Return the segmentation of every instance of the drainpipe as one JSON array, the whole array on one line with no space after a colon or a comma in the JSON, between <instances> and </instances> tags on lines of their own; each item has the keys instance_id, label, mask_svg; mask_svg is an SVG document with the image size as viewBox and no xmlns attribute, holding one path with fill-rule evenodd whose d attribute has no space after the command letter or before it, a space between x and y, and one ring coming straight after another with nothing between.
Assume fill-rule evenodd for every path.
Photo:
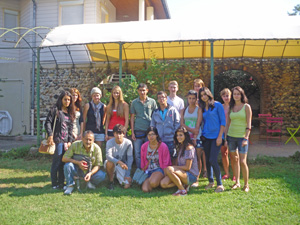
<instances>
[{"instance_id":1,"label":"drainpipe","mask_svg":"<svg viewBox=\"0 0 300 225\"><path fill-rule=\"evenodd\" d=\"M35 86L35 66L36 62L35 60L36 54L35 50L36 44L36 35L34 32L32 47L33 51L32 56L32 71L31 88L31 117L30 115L31 121L30 132L33 137L34 134L34 105L35 89L34 84ZM33 28L36 27L36 8L37 8L35 0L32 0L33 4Z\"/></svg>"},{"instance_id":2,"label":"drainpipe","mask_svg":"<svg viewBox=\"0 0 300 225\"><path fill-rule=\"evenodd\" d=\"M139 21L144 21L145 19L145 0L139 0Z\"/></svg>"},{"instance_id":3,"label":"drainpipe","mask_svg":"<svg viewBox=\"0 0 300 225\"><path fill-rule=\"evenodd\" d=\"M214 43L213 45L214 41L212 40L210 40L211 50L211 61L210 59L211 63L211 90L213 97L214 95Z\"/></svg>"}]
</instances>

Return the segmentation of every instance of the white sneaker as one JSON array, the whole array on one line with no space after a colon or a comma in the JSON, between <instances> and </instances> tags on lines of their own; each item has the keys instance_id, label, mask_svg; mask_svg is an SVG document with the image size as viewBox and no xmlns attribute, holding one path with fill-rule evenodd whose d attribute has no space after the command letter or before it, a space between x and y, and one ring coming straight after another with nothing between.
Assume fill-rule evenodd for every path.
<instances>
[{"instance_id":1,"label":"white sneaker","mask_svg":"<svg viewBox=\"0 0 300 225\"><path fill-rule=\"evenodd\" d=\"M93 185L90 181L87 183L87 187L90 189L96 189L95 185Z\"/></svg>"},{"instance_id":2,"label":"white sneaker","mask_svg":"<svg viewBox=\"0 0 300 225\"><path fill-rule=\"evenodd\" d=\"M74 187L75 186L68 186L66 190L64 191L64 195L71 195L72 191L73 193Z\"/></svg>"}]
</instances>

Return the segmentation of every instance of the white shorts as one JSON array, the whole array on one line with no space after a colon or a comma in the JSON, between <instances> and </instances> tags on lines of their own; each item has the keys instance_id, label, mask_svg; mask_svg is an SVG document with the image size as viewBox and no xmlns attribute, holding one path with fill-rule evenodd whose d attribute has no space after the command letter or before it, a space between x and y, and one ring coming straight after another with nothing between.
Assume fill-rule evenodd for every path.
<instances>
[{"instance_id":1,"label":"white shorts","mask_svg":"<svg viewBox=\"0 0 300 225\"><path fill-rule=\"evenodd\" d=\"M101 134L95 133L94 134L95 141L104 141L105 139L105 134Z\"/></svg>"},{"instance_id":2,"label":"white shorts","mask_svg":"<svg viewBox=\"0 0 300 225\"><path fill-rule=\"evenodd\" d=\"M126 170L122 169L120 165L118 164L119 165L115 165L114 171L116 175L117 179L121 185L129 184L128 180L125 179L125 176ZM105 160L104 164L104 168L106 169L106 165L108 160Z\"/></svg>"}]
</instances>

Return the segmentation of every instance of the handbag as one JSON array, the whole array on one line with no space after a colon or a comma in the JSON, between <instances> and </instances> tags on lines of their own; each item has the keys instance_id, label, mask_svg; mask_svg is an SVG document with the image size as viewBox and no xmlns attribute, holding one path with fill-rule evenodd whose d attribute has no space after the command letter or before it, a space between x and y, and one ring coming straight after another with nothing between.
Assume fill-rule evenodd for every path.
<instances>
[{"instance_id":1,"label":"handbag","mask_svg":"<svg viewBox=\"0 0 300 225\"><path fill-rule=\"evenodd\" d=\"M41 143L40 147L39 148L39 153L46 154L48 154L53 155L55 151L55 146L56 148L55 144L51 145L49 145L47 140L47 136L46 135L46 139L44 139ZM53 132L54 132L56 123L57 116L56 114L53 128Z\"/></svg>"},{"instance_id":2,"label":"handbag","mask_svg":"<svg viewBox=\"0 0 300 225\"><path fill-rule=\"evenodd\" d=\"M142 169L137 168L135 172L133 177L133 181L140 185L148 178L148 173L144 171L148 168L148 166L149 164L151 160L147 162L146 166ZM156 149L153 154L154 155L157 151L160 146L160 143L159 143Z\"/></svg>"}]
</instances>

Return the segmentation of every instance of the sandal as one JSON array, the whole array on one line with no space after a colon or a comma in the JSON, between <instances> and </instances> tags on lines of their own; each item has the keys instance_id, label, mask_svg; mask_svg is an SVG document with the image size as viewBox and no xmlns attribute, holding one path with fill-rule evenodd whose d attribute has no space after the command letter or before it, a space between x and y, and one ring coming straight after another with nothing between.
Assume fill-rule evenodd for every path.
<instances>
[{"instance_id":1,"label":"sandal","mask_svg":"<svg viewBox=\"0 0 300 225\"><path fill-rule=\"evenodd\" d=\"M207 171L203 171L203 178L207 178Z\"/></svg>"},{"instance_id":2,"label":"sandal","mask_svg":"<svg viewBox=\"0 0 300 225\"><path fill-rule=\"evenodd\" d=\"M239 183L235 183L231 188L233 190L237 190L235 189L240 188L240 184Z\"/></svg>"},{"instance_id":3,"label":"sandal","mask_svg":"<svg viewBox=\"0 0 300 225\"><path fill-rule=\"evenodd\" d=\"M224 180L229 179L229 175L226 175L226 174L221 178Z\"/></svg>"},{"instance_id":4,"label":"sandal","mask_svg":"<svg viewBox=\"0 0 300 225\"><path fill-rule=\"evenodd\" d=\"M250 191L249 186L250 185L245 185L242 190L246 192L249 192Z\"/></svg>"},{"instance_id":5,"label":"sandal","mask_svg":"<svg viewBox=\"0 0 300 225\"><path fill-rule=\"evenodd\" d=\"M209 183L206 187L205 185L205 190L207 190L213 188L215 186L214 183Z\"/></svg>"},{"instance_id":6,"label":"sandal","mask_svg":"<svg viewBox=\"0 0 300 225\"><path fill-rule=\"evenodd\" d=\"M221 185L217 186L217 188L215 190L216 194L217 193L223 192L225 188L224 187L223 185Z\"/></svg>"}]
</instances>

